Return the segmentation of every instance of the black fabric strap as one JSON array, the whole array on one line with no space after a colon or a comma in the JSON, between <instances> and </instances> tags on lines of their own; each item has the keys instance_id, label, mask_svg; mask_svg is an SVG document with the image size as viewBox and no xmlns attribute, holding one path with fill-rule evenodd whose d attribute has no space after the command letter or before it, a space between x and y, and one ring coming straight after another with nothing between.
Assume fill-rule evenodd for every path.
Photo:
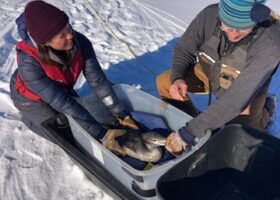
<instances>
[{"instance_id":1,"label":"black fabric strap","mask_svg":"<svg viewBox=\"0 0 280 200\"><path fill-rule=\"evenodd\" d=\"M196 144L195 139L196 138L192 135L183 127L184 128L180 128L178 131L179 134L183 141L184 140L187 144L191 144L193 146Z\"/></svg>"}]
</instances>

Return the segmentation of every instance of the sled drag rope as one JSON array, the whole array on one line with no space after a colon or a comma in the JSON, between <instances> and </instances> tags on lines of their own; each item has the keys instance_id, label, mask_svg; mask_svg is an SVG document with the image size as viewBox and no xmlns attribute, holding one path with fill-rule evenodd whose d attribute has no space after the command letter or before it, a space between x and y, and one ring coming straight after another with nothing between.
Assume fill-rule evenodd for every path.
<instances>
[{"instance_id":1,"label":"sled drag rope","mask_svg":"<svg viewBox=\"0 0 280 200\"><path fill-rule=\"evenodd\" d=\"M156 74L151 70L149 66L144 63L143 61L139 60L137 55L131 48L127 42L118 36L116 34L107 22L101 17L99 13L94 7L92 3L88 0L87 1L88 3L92 9L95 13L96 18L100 20L109 30L114 38L118 40L122 43L124 43L127 47L130 53L135 57L136 61L144 67L151 75L156 76Z\"/></svg>"},{"instance_id":2,"label":"sled drag rope","mask_svg":"<svg viewBox=\"0 0 280 200\"><path fill-rule=\"evenodd\" d=\"M157 8L149 5L145 3L141 2L140 4L139 1L135 0L134 2L136 3L144 9L148 10L154 14L155 15L159 17L160 17L162 16L157 13L160 13L169 17L177 21L182 24L184 24L184 27L181 26L169 20L168 21L170 24L176 27L182 31L185 31L185 28L183 28L189 26L183 21L172 15Z\"/></svg>"}]
</instances>

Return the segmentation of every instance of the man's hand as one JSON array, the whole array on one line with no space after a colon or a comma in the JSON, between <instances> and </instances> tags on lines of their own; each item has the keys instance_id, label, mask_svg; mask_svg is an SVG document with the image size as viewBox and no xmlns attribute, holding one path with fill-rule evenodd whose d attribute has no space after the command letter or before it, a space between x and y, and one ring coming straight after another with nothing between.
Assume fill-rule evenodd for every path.
<instances>
[{"instance_id":1,"label":"man's hand","mask_svg":"<svg viewBox=\"0 0 280 200\"><path fill-rule=\"evenodd\" d=\"M114 152L123 156L127 155L126 154L125 150L121 147L116 139L118 137L122 136L126 134L126 130L118 129L109 129L106 133L104 137L101 140L102 144L108 149Z\"/></svg>"},{"instance_id":2,"label":"man's hand","mask_svg":"<svg viewBox=\"0 0 280 200\"><path fill-rule=\"evenodd\" d=\"M183 141L178 132L173 132L167 137L166 142L165 148L170 152L172 153L179 154L185 149L188 144L187 143Z\"/></svg>"},{"instance_id":3,"label":"man's hand","mask_svg":"<svg viewBox=\"0 0 280 200\"><path fill-rule=\"evenodd\" d=\"M136 124L134 120L128 115L126 117L122 119L118 117L117 118L120 124L123 126L134 129L139 129L139 128Z\"/></svg>"},{"instance_id":4,"label":"man's hand","mask_svg":"<svg viewBox=\"0 0 280 200\"><path fill-rule=\"evenodd\" d=\"M169 90L171 97L176 100L184 101L185 96L186 98L187 90L187 86L184 80L183 79L179 79L175 81L171 86Z\"/></svg>"}]
</instances>

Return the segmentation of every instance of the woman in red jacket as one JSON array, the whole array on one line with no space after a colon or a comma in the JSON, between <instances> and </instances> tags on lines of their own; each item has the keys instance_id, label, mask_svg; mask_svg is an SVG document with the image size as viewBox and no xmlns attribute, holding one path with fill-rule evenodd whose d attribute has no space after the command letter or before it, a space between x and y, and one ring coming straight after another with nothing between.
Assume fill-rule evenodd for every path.
<instances>
[{"instance_id":1,"label":"woman in red jacket","mask_svg":"<svg viewBox=\"0 0 280 200\"><path fill-rule=\"evenodd\" d=\"M59 114L66 114L73 117L84 129L94 137L99 140L103 138L109 143L117 136L125 134L125 131L120 129L108 129L101 124L80 104L77 101L78 96L73 89L79 75L82 72L99 102L98 106L103 106L107 111L106 118L111 119L111 124L118 124L127 125L133 128L137 128L134 122L125 111L113 90L111 84L106 78L98 62L94 51L90 41L82 34L73 30L69 22L68 16L64 12L53 6L43 1L33 1L28 3L23 13L17 20L18 27L22 40L16 44L18 67L11 80L11 97L15 105L19 110L22 116L22 121L33 131L45 137L44 131L41 125L42 122Z\"/></svg>"}]
</instances>

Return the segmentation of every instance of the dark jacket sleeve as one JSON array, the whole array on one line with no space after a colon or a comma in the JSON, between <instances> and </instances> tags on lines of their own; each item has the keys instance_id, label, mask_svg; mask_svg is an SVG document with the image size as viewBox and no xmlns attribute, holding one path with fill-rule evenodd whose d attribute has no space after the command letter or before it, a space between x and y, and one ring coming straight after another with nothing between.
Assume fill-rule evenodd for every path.
<instances>
[{"instance_id":1,"label":"dark jacket sleeve","mask_svg":"<svg viewBox=\"0 0 280 200\"><path fill-rule=\"evenodd\" d=\"M77 32L76 31L76 36L80 46L85 62L84 75L90 86L92 90L96 95L105 105L111 112L113 114L124 115L124 108L123 106L117 97L112 87L112 85L107 79L104 73L101 68L99 63L96 57L94 50L90 41L83 35Z\"/></svg>"},{"instance_id":2,"label":"dark jacket sleeve","mask_svg":"<svg viewBox=\"0 0 280 200\"><path fill-rule=\"evenodd\" d=\"M95 137L104 132L103 126L96 121L83 106L80 105L70 94L65 92L56 82L48 78L39 63L35 59L28 55L23 52L19 52L19 62L18 72L21 76L27 86L35 93L42 98L43 101L47 103L53 108L57 111L71 116L79 121L83 121L85 126L83 127L91 134Z\"/></svg>"},{"instance_id":3,"label":"dark jacket sleeve","mask_svg":"<svg viewBox=\"0 0 280 200\"><path fill-rule=\"evenodd\" d=\"M207 7L198 14L188 27L182 36L181 36L176 45L173 52L172 71L171 81L173 82L178 79L183 79L188 71L188 70L192 70L196 62L196 54L199 48L204 42L206 40L211 36L215 28L217 21L218 17L217 12L217 4L215 4Z\"/></svg>"}]
</instances>

